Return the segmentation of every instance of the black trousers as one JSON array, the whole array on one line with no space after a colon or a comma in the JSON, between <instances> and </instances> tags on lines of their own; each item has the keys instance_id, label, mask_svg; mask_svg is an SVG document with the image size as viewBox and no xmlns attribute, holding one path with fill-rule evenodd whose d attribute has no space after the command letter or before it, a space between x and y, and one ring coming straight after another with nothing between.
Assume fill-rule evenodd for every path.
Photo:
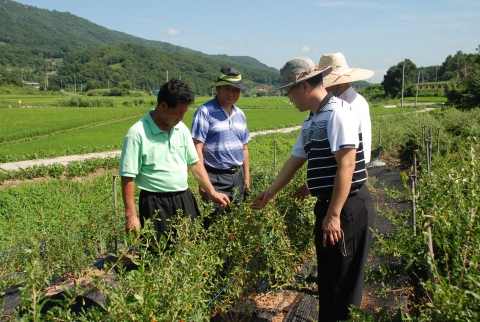
<instances>
[{"instance_id":1,"label":"black trousers","mask_svg":"<svg viewBox=\"0 0 480 322\"><path fill-rule=\"evenodd\" d=\"M188 188L187 190L178 192L158 193L141 190L139 198L139 216L142 227L144 227L145 220L149 219L153 221L158 238L160 238L162 234L165 234L169 229L167 220L176 214L178 210L182 210L184 216L190 216L192 220L199 216L200 212L194 196Z\"/></svg>"},{"instance_id":2,"label":"black trousers","mask_svg":"<svg viewBox=\"0 0 480 322\"><path fill-rule=\"evenodd\" d=\"M343 239L333 246L327 240L327 246L323 248L323 237L322 222L326 215L330 201L317 201L314 211L316 216L315 231L315 242L318 265L318 286L320 306L319 321L324 322L344 320L349 320L349 306L352 304L359 308L361 304L366 262L370 247L371 237L371 227L373 227L373 205L367 185L364 184L355 196L349 197L346 201L341 213L341 228L344 234Z\"/></svg>"}]
</instances>

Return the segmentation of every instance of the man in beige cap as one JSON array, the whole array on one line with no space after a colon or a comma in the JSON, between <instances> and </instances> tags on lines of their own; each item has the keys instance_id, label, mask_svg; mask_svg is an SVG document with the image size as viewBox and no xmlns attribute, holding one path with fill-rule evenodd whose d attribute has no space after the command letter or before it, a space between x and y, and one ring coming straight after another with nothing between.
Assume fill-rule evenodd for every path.
<instances>
[{"instance_id":1,"label":"man in beige cap","mask_svg":"<svg viewBox=\"0 0 480 322\"><path fill-rule=\"evenodd\" d=\"M370 245L369 230L373 225L373 205L368 188L365 183L367 179L359 122L355 114L351 112L349 104L335 97L326 91L322 81L332 70L331 66L320 68L309 57L297 57L284 64L280 71L282 85L274 90L285 89L289 98L300 112L309 111L309 115L303 123L302 128L288 161L283 167L272 185L256 197L250 207L256 210L262 209L276 193L288 184L298 170L308 161L307 172L307 185L311 194L317 198L314 210L316 220L314 232L318 266L318 285L320 305L319 322L349 320L349 305L360 307L366 260Z\"/></svg>"},{"instance_id":2,"label":"man in beige cap","mask_svg":"<svg viewBox=\"0 0 480 322\"><path fill-rule=\"evenodd\" d=\"M357 81L368 79L374 75L374 71L358 68L350 68L347 63L346 59L342 53L323 54L319 62L319 67L332 66L333 70L323 81L327 92L332 92L333 95L349 103L353 112L358 115L362 132L363 144L366 165L370 162L371 156L371 124L369 106L365 98L356 92L350 83Z\"/></svg>"}]
</instances>

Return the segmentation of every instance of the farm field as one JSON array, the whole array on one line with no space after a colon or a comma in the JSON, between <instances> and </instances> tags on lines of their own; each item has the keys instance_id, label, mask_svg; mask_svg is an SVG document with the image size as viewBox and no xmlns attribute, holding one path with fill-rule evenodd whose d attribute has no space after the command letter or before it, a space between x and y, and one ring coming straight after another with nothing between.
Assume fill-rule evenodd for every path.
<instances>
[{"instance_id":1,"label":"farm field","mask_svg":"<svg viewBox=\"0 0 480 322\"><path fill-rule=\"evenodd\" d=\"M406 275L416 289L416 297L422 300L411 303L417 311L416 315L394 312L413 321L426 321L434 314L442 321L465 320L478 321L480 286L476 282L480 276L479 222L476 215L479 168L476 139L480 134L480 114L476 111L461 112L451 108L420 114L415 113L372 116L373 148L386 157L394 154L402 167L408 166L414 150L420 150L418 213L434 216L435 220L420 216L417 220L415 237L410 222L411 213L398 213L388 209L383 213L398 228L395 235L379 236L372 249L384 262L378 271L366 275L383 286L382 292L409 290L405 285L398 287L399 275ZM178 250L159 257L146 254L138 261L139 269L131 272L120 271L117 284L110 284L94 279L94 284L110 298L108 314L93 310L72 319L89 321L122 320L122 316L134 314L139 320L187 320L208 321L210 314L227 309L242 297L253 292L252 285L261 278L269 281L269 287L295 287L295 268L304 261L304 256L312 249L313 197L301 203L291 198L292 193L304 182L305 173L302 169L289 185L264 210L257 212L249 209L247 204L236 208L211 230L205 233L198 224L179 219L175 223L178 233ZM30 310L45 296L39 291L46 281L57 278L67 271L78 277L97 258L112 250L113 240L124 236L121 201L116 210L113 206L112 175L116 172L100 170L94 178L48 178L41 182L20 184L16 187L0 189L0 217L5 218L0 225L0 285L2 289L23 282L30 286L24 295L26 310ZM298 132L284 134L272 134L254 137L249 145L253 196L270 184L289 155ZM434 148L432 168L430 176L423 172L426 168L423 155L422 130L424 126L428 129L440 129L442 143ZM434 228L434 262L425 254L428 220ZM46 320L55 316L72 317L67 305L44 315ZM142 240L124 239L119 252L128 252L128 246L140 248ZM427 278L428 263L433 263L434 286ZM408 199L412 193L392 190L388 193ZM230 285L216 302L209 301L226 285ZM357 311L358 321L374 321ZM452 295L459 302L458 306L451 306ZM144 234L151 237L151 229L147 227ZM114 194L121 200L119 187ZM437 131L431 139L436 143ZM190 186L196 187L190 176ZM277 155L274 159L274 141ZM390 315L386 320L395 320Z\"/></svg>"},{"instance_id":2,"label":"farm field","mask_svg":"<svg viewBox=\"0 0 480 322\"><path fill-rule=\"evenodd\" d=\"M46 157L113 150L121 148L121 143L129 127L144 116L150 107L114 107L112 108L60 108L42 109L38 108L30 109L0 109L0 118L8 121L0 123L0 144L1 148L0 157L0 162L7 162ZM306 116L293 108L287 109L245 109L248 127L251 132L300 125ZM194 110L185 114L184 123L190 128Z\"/></svg>"}]
</instances>

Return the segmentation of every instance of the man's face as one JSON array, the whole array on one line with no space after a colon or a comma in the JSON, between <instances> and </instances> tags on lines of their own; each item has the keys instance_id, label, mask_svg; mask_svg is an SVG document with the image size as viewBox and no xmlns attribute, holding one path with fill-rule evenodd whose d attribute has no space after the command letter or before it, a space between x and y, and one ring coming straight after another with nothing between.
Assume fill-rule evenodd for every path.
<instances>
[{"instance_id":1,"label":"man's face","mask_svg":"<svg viewBox=\"0 0 480 322\"><path fill-rule=\"evenodd\" d=\"M182 103L178 103L176 107L174 108L170 108L165 104L161 106L162 114L162 121L168 125L172 127L177 125L179 122L183 120L185 114L188 110L189 105L187 104Z\"/></svg>"},{"instance_id":2,"label":"man's face","mask_svg":"<svg viewBox=\"0 0 480 322\"><path fill-rule=\"evenodd\" d=\"M217 87L216 88L217 94L217 98L222 106L231 105L235 104L239 98L240 94L240 89L233 86L219 86Z\"/></svg>"},{"instance_id":3,"label":"man's face","mask_svg":"<svg viewBox=\"0 0 480 322\"><path fill-rule=\"evenodd\" d=\"M290 87L285 88L285 90L290 100L300 112L306 111L309 107L306 107L304 102L305 90L305 85L303 81L302 83L296 84Z\"/></svg>"}]
</instances>

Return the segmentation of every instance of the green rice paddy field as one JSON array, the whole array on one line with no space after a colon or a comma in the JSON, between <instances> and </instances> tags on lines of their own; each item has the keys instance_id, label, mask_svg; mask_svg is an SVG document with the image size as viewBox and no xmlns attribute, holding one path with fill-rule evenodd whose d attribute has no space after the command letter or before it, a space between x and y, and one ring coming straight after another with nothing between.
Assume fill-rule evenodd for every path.
<instances>
[{"instance_id":1,"label":"green rice paddy field","mask_svg":"<svg viewBox=\"0 0 480 322\"><path fill-rule=\"evenodd\" d=\"M55 156L88 152L97 152L101 150L114 150L120 148L122 140L130 126L143 117L155 104L153 98L149 98L148 103L137 106L132 103L125 106L124 102L128 102L127 98L118 98L119 106L111 107L58 107L46 104L41 106L33 107L20 106L9 108L0 108L0 160L16 160L36 157L31 155ZM273 97L245 98L241 97L237 104L246 114L248 127L251 132L295 126L300 125L308 113L300 113L289 101L286 97ZM197 97L191 111L187 112L183 121L189 128L196 107L211 99L210 97ZM413 108L393 109L386 109L376 107L371 110L372 115L398 113L415 110ZM35 99L43 99L52 103L58 101L58 97L50 98L43 96ZM0 100L4 100L5 95L0 95ZM18 99L24 102L26 98L22 97Z\"/></svg>"}]
</instances>

